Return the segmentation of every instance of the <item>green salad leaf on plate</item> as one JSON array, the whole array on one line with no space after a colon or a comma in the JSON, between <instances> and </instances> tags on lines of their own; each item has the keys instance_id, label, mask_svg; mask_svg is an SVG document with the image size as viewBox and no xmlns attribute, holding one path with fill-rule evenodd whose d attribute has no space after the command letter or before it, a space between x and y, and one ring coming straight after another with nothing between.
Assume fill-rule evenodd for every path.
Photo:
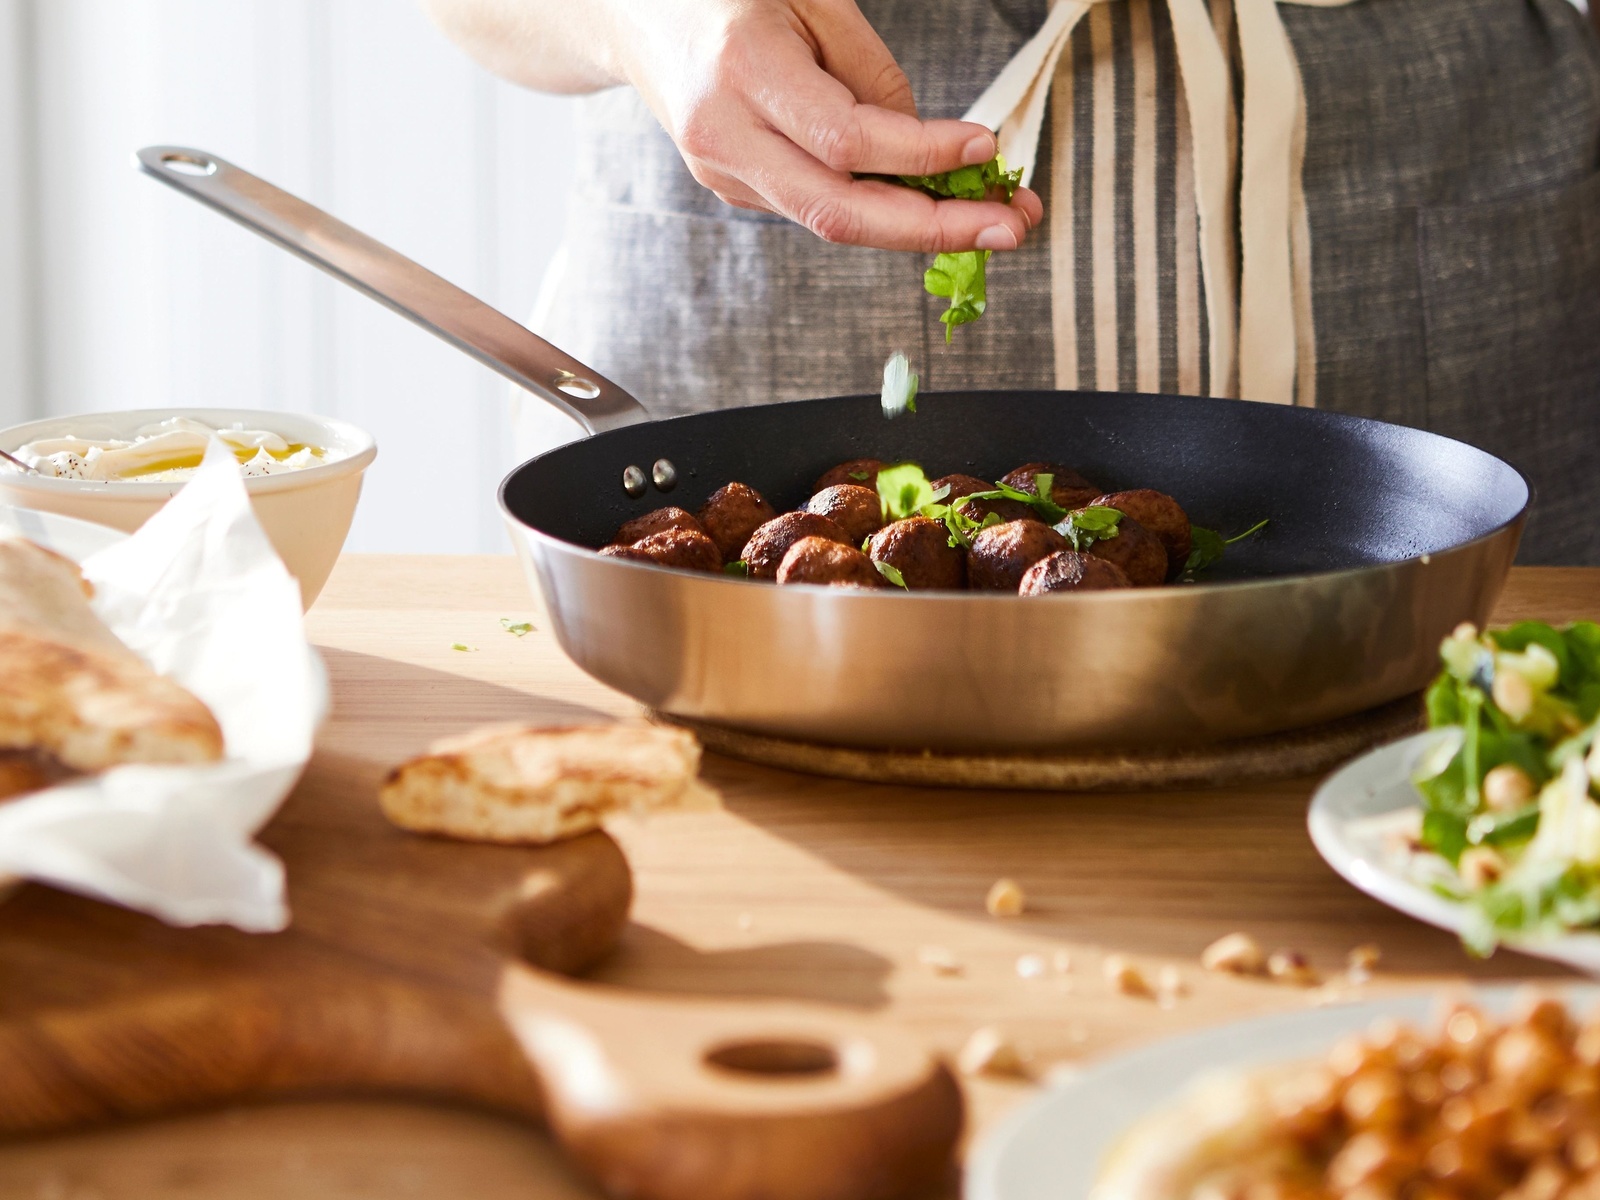
<instances>
[{"instance_id":1,"label":"green salad leaf on plate","mask_svg":"<svg viewBox=\"0 0 1600 1200\"><path fill-rule=\"evenodd\" d=\"M1528 621L1485 633L1463 624L1440 647L1444 669L1425 694L1428 725L1441 733L1419 762L1412 777L1423 802L1421 845L1454 868L1438 890L1468 906L1471 917L1462 938L1475 952L1488 954L1503 938L1553 935L1600 926L1600 635L1600 623L1581 622L1560 630L1541 622Z\"/></svg>"}]
</instances>

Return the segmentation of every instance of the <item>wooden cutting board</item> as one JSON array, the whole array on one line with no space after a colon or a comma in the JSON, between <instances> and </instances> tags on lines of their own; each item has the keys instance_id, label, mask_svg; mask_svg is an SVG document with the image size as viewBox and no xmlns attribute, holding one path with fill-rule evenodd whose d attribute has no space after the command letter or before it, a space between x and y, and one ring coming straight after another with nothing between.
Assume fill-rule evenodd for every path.
<instances>
[{"instance_id":1,"label":"wooden cutting board","mask_svg":"<svg viewBox=\"0 0 1600 1200\"><path fill-rule=\"evenodd\" d=\"M342 796L324 778L297 790L261 839L287 863L293 926L267 937L218 928L178 930L137 914L38 886L27 886L0 906L0 1136L23 1137L114 1120L297 1094L388 1093L470 1103L544 1120L573 1157L612 1194L654 1200L864 1200L902 1195L944 1177L962 1121L960 1094L947 1070L897 1030L817 1007L668 1000L574 983L561 977L584 970L612 949L627 919L633 883L617 843L601 832L539 849L474 845L407 835L383 822L367 781Z\"/></svg>"}]
</instances>

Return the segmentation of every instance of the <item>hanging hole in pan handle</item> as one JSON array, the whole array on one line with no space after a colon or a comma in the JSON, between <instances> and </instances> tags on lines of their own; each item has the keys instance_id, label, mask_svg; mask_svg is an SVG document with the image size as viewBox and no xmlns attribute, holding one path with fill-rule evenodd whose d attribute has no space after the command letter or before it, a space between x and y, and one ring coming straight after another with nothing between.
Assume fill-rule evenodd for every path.
<instances>
[{"instance_id":1,"label":"hanging hole in pan handle","mask_svg":"<svg viewBox=\"0 0 1600 1200\"><path fill-rule=\"evenodd\" d=\"M602 390L598 384L590 380L566 371L560 371L555 380L555 387L562 392L579 400L591 400L600 396Z\"/></svg>"},{"instance_id":2,"label":"hanging hole in pan handle","mask_svg":"<svg viewBox=\"0 0 1600 1200\"><path fill-rule=\"evenodd\" d=\"M218 166L214 160L196 155L175 151L162 154L160 161L166 168L176 173L188 176L201 177L208 176L216 173Z\"/></svg>"}]
</instances>

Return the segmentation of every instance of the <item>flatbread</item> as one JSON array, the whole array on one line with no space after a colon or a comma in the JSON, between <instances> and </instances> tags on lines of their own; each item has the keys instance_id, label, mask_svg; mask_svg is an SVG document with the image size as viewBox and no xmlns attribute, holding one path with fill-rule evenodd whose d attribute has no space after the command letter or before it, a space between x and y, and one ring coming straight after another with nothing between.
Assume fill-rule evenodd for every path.
<instances>
[{"instance_id":1,"label":"flatbread","mask_svg":"<svg viewBox=\"0 0 1600 1200\"><path fill-rule=\"evenodd\" d=\"M130 763L168 764L215 761L222 756L224 738L208 707L175 682L156 673L117 638L88 605L92 591L73 562L22 538L0 539L0 750L42 753L70 771L95 772Z\"/></svg>"},{"instance_id":2,"label":"flatbread","mask_svg":"<svg viewBox=\"0 0 1600 1200\"><path fill-rule=\"evenodd\" d=\"M49 759L36 753L12 751L0 753L0 803L53 785L70 774Z\"/></svg>"},{"instance_id":3,"label":"flatbread","mask_svg":"<svg viewBox=\"0 0 1600 1200\"><path fill-rule=\"evenodd\" d=\"M572 727L496 726L439 742L426 754L395 767L381 788L380 801L387 818L405 829L481 841L542 844L587 833L613 814L716 807L716 794L696 780L702 749L688 731L635 724Z\"/></svg>"}]
</instances>

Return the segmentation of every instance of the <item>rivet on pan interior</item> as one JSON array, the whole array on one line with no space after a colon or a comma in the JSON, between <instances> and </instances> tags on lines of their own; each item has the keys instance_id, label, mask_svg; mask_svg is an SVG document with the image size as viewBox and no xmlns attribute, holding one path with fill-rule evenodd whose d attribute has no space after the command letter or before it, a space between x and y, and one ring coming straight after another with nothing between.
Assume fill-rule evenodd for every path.
<instances>
[{"instance_id":1,"label":"rivet on pan interior","mask_svg":"<svg viewBox=\"0 0 1600 1200\"><path fill-rule=\"evenodd\" d=\"M678 479L676 468L668 459L660 458L653 464L651 475L653 481L658 490L669 493L676 486Z\"/></svg>"},{"instance_id":2,"label":"rivet on pan interior","mask_svg":"<svg viewBox=\"0 0 1600 1200\"><path fill-rule=\"evenodd\" d=\"M624 490L630 497L637 498L644 494L648 486L648 482L644 472L639 466L631 465L624 469L622 477L622 483Z\"/></svg>"}]
</instances>

